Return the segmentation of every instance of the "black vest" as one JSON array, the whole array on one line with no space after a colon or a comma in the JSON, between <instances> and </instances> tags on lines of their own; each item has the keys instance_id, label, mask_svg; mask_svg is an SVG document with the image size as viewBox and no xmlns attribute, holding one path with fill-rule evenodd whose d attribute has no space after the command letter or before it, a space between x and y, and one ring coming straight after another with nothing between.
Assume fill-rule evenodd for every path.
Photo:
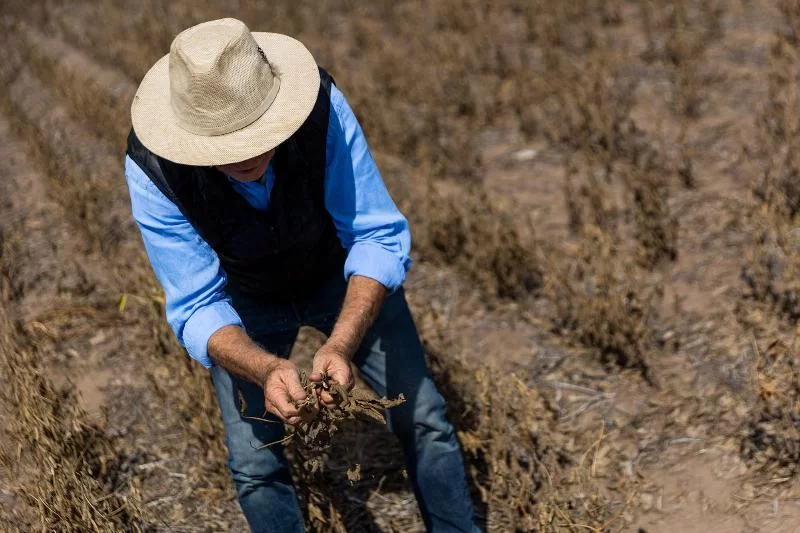
<instances>
[{"instance_id":1,"label":"black vest","mask_svg":"<svg viewBox=\"0 0 800 533\"><path fill-rule=\"evenodd\" d=\"M285 301L304 298L337 272L341 276L346 253L338 238L333 220L325 205L326 147L332 78L321 68L321 84L317 100L309 117L294 135L277 147L272 162L275 180L270 196L270 207L266 213L255 209L234 189L226 176L215 168L180 165L157 156L144 147L131 129L128 139L127 154L134 160L162 193L174 203L218 256L222 267L228 276L228 290L233 294L241 294L273 301Z\"/></svg>"}]
</instances>

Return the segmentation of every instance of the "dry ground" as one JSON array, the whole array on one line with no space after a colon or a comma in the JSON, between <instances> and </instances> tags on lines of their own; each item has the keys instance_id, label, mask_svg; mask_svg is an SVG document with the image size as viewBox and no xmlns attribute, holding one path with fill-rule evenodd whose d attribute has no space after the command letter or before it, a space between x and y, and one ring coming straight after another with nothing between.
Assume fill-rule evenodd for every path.
<instances>
[{"instance_id":1,"label":"dry ground","mask_svg":"<svg viewBox=\"0 0 800 533\"><path fill-rule=\"evenodd\" d=\"M0 530L119 531L242 531L245 527L228 480L217 412L206 372L186 360L163 321L163 302L131 220L121 164L131 98L141 77L181 29L200 21L232 14L254 29L288 33L300 38L333 74L360 117L388 185L412 222L416 263L406 287L434 370L458 426L482 523L491 531L771 532L800 530L800 363L796 331L800 310L798 54L800 50L800 4L795 0L585 0L285 1L227 3L206 1L11 1L0 7L0 141L0 436ZM319 474L294 466L310 529L321 531L416 531L422 527L395 442L378 426L356 424L341 433ZM321 338L308 330L292 355L304 366ZM350 484L345 472L360 463L361 481Z\"/></svg>"}]
</instances>

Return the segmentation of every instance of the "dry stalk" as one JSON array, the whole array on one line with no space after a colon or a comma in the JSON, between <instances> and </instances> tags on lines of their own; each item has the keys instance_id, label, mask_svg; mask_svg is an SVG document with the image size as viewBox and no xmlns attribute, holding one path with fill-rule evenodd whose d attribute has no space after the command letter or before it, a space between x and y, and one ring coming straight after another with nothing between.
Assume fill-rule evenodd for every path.
<instances>
[{"instance_id":1,"label":"dry stalk","mask_svg":"<svg viewBox=\"0 0 800 533\"><path fill-rule=\"evenodd\" d=\"M800 269L800 257L795 228L800 209L800 160L798 156L798 132L800 125L797 110L799 100L798 91L797 47L780 32L771 51L771 66L768 81L768 101L759 115L759 136L751 151L760 161L762 178L753 191L758 203L753 207L751 218L754 225L754 240L741 274L749 287L751 297L774 305L781 314L793 321L800 317L800 286L797 281L797 273ZM782 4L788 18L792 19L791 3L786 2Z\"/></svg>"},{"instance_id":2,"label":"dry stalk","mask_svg":"<svg viewBox=\"0 0 800 533\"><path fill-rule=\"evenodd\" d=\"M303 458L305 469L309 474L314 474L322 469L322 455L330 446L332 438L340 429L344 421L361 417L386 425L385 410L405 403L405 398L401 393L396 399L378 398L359 388L348 391L345 387L323 375L322 380L318 382L309 380L305 372L301 371L301 383L307 394L307 398L294 404L300 411L300 422L287 427L286 434L281 440L263 444L262 448L278 445L294 444L293 450ZM275 421L262 418L246 416L246 404L240 392L241 414L243 418L264 423L275 423ZM320 395L324 390L336 398L336 403L333 407L320 402ZM348 478L352 478L356 474L348 470Z\"/></svg>"},{"instance_id":3,"label":"dry stalk","mask_svg":"<svg viewBox=\"0 0 800 533\"><path fill-rule=\"evenodd\" d=\"M59 389L43 374L36 350L24 342L24 334L14 330L14 326L3 320L0 341L0 369L5 377L5 386L0 394L4 407L14 415L5 431L5 443L0 462L19 483L14 488L36 513L31 519L44 531L85 532L128 531L144 531L140 507L130 475L121 470L122 458L117 445L100 426L90 421L85 411L79 405L75 389ZM5 447L13 442L14 450Z\"/></svg>"},{"instance_id":4,"label":"dry stalk","mask_svg":"<svg viewBox=\"0 0 800 533\"><path fill-rule=\"evenodd\" d=\"M761 471L767 473L770 479L780 479L789 480L796 476L800 462L800 429L797 422L800 418L800 358L797 352L779 341L773 341L764 351L759 350L756 365L756 404L742 430L741 453L746 460Z\"/></svg>"},{"instance_id":5,"label":"dry stalk","mask_svg":"<svg viewBox=\"0 0 800 533\"><path fill-rule=\"evenodd\" d=\"M555 264L550 268L545 293L554 306L553 325L556 331L574 339L588 348L597 351L601 362L614 366L637 369L650 384L657 385L649 360L654 349L650 324L655 314L653 302L660 296L659 286L651 287L643 284L628 271L620 272L615 266L620 261L614 239L598 227L586 226L582 230L583 247L580 254L570 259L571 267L566 269Z\"/></svg>"},{"instance_id":6,"label":"dry stalk","mask_svg":"<svg viewBox=\"0 0 800 533\"><path fill-rule=\"evenodd\" d=\"M599 493L590 476L576 475L583 467L570 461L566 452L566 443L558 438L559 432L556 428L556 413L544 397L513 374L500 372L487 365L469 365L469 372L465 362L444 352L429 341L426 345L437 381L452 405L452 412L461 414L455 421L472 480L482 501L487 508L487 531L494 532L518 530L544 532L602 530L619 522L619 515L612 514L610 502Z\"/></svg>"}]
</instances>

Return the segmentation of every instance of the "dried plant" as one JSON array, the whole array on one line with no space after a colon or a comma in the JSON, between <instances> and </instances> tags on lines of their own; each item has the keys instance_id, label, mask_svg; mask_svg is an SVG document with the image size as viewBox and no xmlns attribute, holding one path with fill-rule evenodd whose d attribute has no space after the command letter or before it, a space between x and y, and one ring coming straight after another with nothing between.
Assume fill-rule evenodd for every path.
<instances>
[{"instance_id":1,"label":"dried plant","mask_svg":"<svg viewBox=\"0 0 800 533\"><path fill-rule=\"evenodd\" d=\"M752 246L747 255L747 261L742 270L742 275L750 290L751 297L774 305L782 315L794 322L800 318L800 288L797 284L797 272L800 267L800 253L794 229L800 210L800 187L797 182L800 175L800 162L797 157L799 120L797 115L798 91L797 48L779 31L771 51L771 67L768 79L768 99L758 118L758 138L749 151L760 162L761 180L754 188L754 195L758 202L752 211L751 218L754 228ZM780 4L790 23L792 19L792 2Z\"/></svg>"},{"instance_id":2,"label":"dried plant","mask_svg":"<svg viewBox=\"0 0 800 533\"><path fill-rule=\"evenodd\" d=\"M470 475L482 502L487 506L486 531L497 532L516 530L551 532L564 531L603 530L619 522L620 515L614 511L607 496L601 496L584 464L571 461L566 454L568 445L557 437L559 431L553 431L555 412L544 397L513 374L500 372L488 365L469 365L453 354L442 351L442 346L449 345L445 338L427 343L426 347L439 384L455 407L457 429L470 469Z\"/></svg>"},{"instance_id":3,"label":"dried plant","mask_svg":"<svg viewBox=\"0 0 800 533\"><path fill-rule=\"evenodd\" d=\"M534 248L523 241L518 232L512 215L499 209L487 195L479 190L474 195L449 198L433 192L429 195L426 219L427 225L418 237L422 245L427 249L426 258L434 261L457 266L472 279L478 282L490 295L513 299L522 299L540 287L542 278L541 260Z\"/></svg>"},{"instance_id":4,"label":"dried plant","mask_svg":"<svg viewBox=\"0 0 800 533\"><path fill-rule=\"evenodd\" d=\"M634 217L635 228L634 237L638 243L637 252L637 257L641 265L646 268L651 269L664 261L674 261L677 257L678 222L676 217L671 214L667 200L667 193L666 186L655 175L642 173L637 176L630 178L630 186L633 195Z\"/></svg>"},{"instance_id":5,"label":"dried plant","mask_svg":"<svg viewBox=\"0 0 800 533\"><path fill-rule=\"evenodd\" d=\"M596 350L603 363L638 370L649 383L656 384L656 377L652 375L649 361L654 349L652 336L649 324L654 316L653 300L661 294L659 288L640 284L620 260L613 240L598 227L584 227L584 246L579 256L572 259L570 269L566 271L551 268L545 292L555 308L552 322L556 331L574 339L591 349Z\"/></svg>"},{"instance_id":6,"label":"dried plant","mask_svg":"<svg viewBox=\"0 0 800 533\"><path fill-rule=\"evenodd\" d=\"M264 444L263 447L292 444L294 452L304 459L304 468L312 475L322 467L321 455L330 447L331 440L338 431L345 420L352 420L358 417L364 417L380 424L386 424L385 410L402 404L406 401L402 393L396 399L378 398L363 389L358 388L348 391L345 387L323 375L321 381L310 381L306 373L301 371L300 378L302 386L307 394L306 399L294 403L300 411L298 423L287 427L286 434L281 440ZM241 415L247 419L268 424L276 421L245 415L247 407L243 395L239 393ZM324 390L335 398L335 405L329 406L321 402L320 395Z\"/></svg>"},{"instance_id":7,"label":"dried plant","mask_svg":"<svg viewBox=\"0 0 800 533\"><path fill-rule=\"evenodd\" d=\"M800 418L800 356L797 351L779 341L774 341L762 352L758 352L755 367L756 402L742 430L741 452L745 459L759 469L766 472L773 481L787 481L795 476L800 462L800 427L797 422Z\"/></svg>"},{"instance_id":8,"label":"dried plant","mask_svg":"<svg viewBox=\"0 0 800 533\"><path fill-rule=\"evenodd\" d=\"M9 426L4 429L5 444L0 462L19 480L15 488L35 511L31 519L43 531L55 530L69 532L144 531L139 503L130 475L123 470L124 460L114 439L110 438L101 426L91 421L85 411L79 406L76 392L72 388L59 389L43 374L39 357L20 336L20 332L3 317L0 327L0 365L5 385L0 393L3 405L13 413Z\"/></svg>"}]
</instances>

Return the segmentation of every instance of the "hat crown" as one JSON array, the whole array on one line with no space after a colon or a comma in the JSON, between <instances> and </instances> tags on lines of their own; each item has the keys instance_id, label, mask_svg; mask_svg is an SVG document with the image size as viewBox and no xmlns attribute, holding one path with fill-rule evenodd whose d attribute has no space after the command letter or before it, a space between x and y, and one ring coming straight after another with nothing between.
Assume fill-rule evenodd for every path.
<instances>
[{"instance_id":1,"label":"hat crown","mask_svg":"<svg viewBox=\"0 0 800 533\"><path fill-rule=\"evenodd\" d=\"M246 25L239 20L229 18L203 23L188 29L178 35L171 44L169 59L170 101L178 125L185 130L195 134L209 136L226 134L248 126L261 116L270 106L276 97L280 84L279 73L275 72L265 53L258 45Z\"/></svg>"}]
</instances>

